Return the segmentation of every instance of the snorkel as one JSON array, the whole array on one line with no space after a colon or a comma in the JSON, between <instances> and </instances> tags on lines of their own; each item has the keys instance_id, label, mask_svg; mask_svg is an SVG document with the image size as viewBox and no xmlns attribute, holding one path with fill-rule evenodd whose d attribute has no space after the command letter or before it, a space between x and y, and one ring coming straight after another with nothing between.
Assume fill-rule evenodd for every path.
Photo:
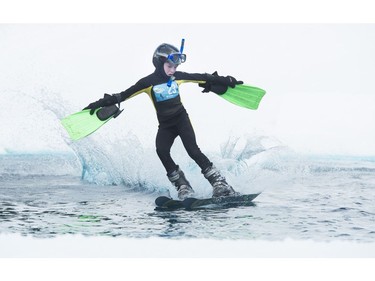
<instances>
[{"instance_id":1,"label":"snorkel","mask_svg":"<svg viewBox=\"0 0 375 281\"><path fill-rule=\"evenodd\" d=\"M184 40L184 37L181 41L180 52L180 54L182 54L184 49L185 38ZM174 76L171 76L167 83L167 86L170 87L171 87L171 85L172 83L175 78Z\"/></svg>"},{"instance_id":2,"label":"snorkel","mask_svg":"<svg viewBox=\"0 0 375 281\"><path fill-rule=\"evenodd\" d=\"M184 37L181 42L180 51L181 55L183 53L185 40Z\"/></svg>"}]
</instances>

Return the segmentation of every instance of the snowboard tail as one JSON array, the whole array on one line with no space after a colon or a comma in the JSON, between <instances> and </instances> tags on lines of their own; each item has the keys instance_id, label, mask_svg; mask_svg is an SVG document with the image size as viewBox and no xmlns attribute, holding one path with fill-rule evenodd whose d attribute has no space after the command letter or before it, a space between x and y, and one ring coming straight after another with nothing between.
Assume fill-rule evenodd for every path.
<instances>
[{"instance_id":1,"label":"snowboard tail","mask_svg":"<svg viewBox=\"0 0 375 281\"><path fill-rule=\"evenodd\" d=\"M176 200L165 196L161 196L155 199L155 203L157 207L156 210L174 210L183 208L189 210L205 208L224 208L228 207L251 206L255 204L252 201L261 193L255 194L247 194L231 196L216 197L200 199L196 198L187 198L183 200Z\"/></svg>"}]
</instances>

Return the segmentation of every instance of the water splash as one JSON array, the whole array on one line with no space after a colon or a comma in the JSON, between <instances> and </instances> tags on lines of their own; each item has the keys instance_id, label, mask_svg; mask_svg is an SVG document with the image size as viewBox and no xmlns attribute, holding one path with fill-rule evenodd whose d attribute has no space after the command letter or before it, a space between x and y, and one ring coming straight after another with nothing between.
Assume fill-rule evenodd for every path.
<instances>
[{"instance_id":1,"label":"water splash","mask_svg":"<svg viewBox=\"0 0 375 281\"><path fill-rule=\"evenodd\" d=\"M23 117L27 116L30 123L38 124L38 130L16 130L19 140L26 139L40 141L47 144L49 153L57 153L61 151L67 151L75 156L75 160L71 160L71 166L76 168L78 161L82 181L99 185L121 185L128 189L150 192L166 192L170 189L172 196L176 195L155 152L154 143L149 140L143 142L122 122L111 121L93 135L78 141L71 141L59 121L64 117L78 110L57 93L53 93L47 90L41 90L31 94L17 93L23 96L24 104L22 112ZM276 139L268 136L246 135L233 135L224 140L220 151L208 151L204 152L221 172L226 176L229 183L238 191L244 193L262 192L266 188L285 185L285 181L290 181L292 173L303 170L298 162L294 153ZM199 196L211 196L212 189L201 173L200 169L193 160L189 158L181 142L177 140L173 148L172 152ZM50 146L52 139L55 145ZM23 122L22 118L16 122ZM18 148L16 143L14 151ZM13 102L12 106L17 107Z\"/></svg>"}]
</instances>

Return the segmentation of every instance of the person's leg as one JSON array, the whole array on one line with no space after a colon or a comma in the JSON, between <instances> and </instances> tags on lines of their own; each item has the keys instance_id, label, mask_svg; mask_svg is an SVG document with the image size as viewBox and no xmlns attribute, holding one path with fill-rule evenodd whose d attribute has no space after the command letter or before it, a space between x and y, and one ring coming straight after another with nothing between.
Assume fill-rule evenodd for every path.
<instances>
[{"instance_id":1,"label":"person's leg","mask_svg":"<svg viewBox=\"0 0 375 281\"><path fill-rule=\"evenodd\" d=\"M173 160L170 154L170 150L177 135L175 128L171 128L159 128L156 139L156 150L159 157L161 161L167 172L167 177L176 188L178 192L178 196L181 200L193 195L194 191L185 177L184 173L179 167Z\"/></svg>"},{"instance_id":2,"label":"person's leg","mask_svg":"<svg viewBox=\"0 0 375 281\"><path fill-rule=\"evenodd\" d=\"M186 114L186 117L179 122L179 134L186 150L191 158L199 165L202 170L202 174L204 174L205 178L209 181L213 188L213 197L228 196L235 195L235 191L226 181L225 177L221 175L220 171L215 167L214 167L212 162L203 154L197 144L195 135L194 130L191 124L190 120Z\"/></svg>"},{"instance_id":3,"label":"person's leg","mask_svg":"<svg viewBox=\"0 0 375 281\"><path fill-rule=\"evenodd\" d=\"M158 156L167 172L168 173L166 174L171 173L177 169L177 166L170 154L170 150L173 144L175 139L177 136L177 132L171 128L161 128L159 127L156 138L156 151Z\"/></svg>"},{"instance_id":4,"label":"person's leg","mask_svg":"<svg viewBox=\"0 0 375 281\"><path fill-rule=\"evenodd\" d=\"M211 166L212 166L212 164L205 154L203 154L197 144L195 133L189 118L188 115L182 117L178 125L178 132L182 141L183 144L188 154L198 165L201 169L202 171L206 169Z\"/></svg>"}]
</instances>

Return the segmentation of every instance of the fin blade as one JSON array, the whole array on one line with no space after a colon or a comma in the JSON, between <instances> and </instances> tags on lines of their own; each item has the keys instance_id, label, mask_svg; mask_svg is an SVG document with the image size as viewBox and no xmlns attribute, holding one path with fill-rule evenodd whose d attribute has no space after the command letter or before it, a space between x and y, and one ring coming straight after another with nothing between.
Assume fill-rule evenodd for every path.
<instances>
[{"instance_id":1,"label":"fin blade","mask_svg":"<svg viewBox=\"0 0 375 281\"><path fill-rule=\"evenodd\" d=\"M259 106L260 102L265 94L267 92L262 89L248 85L238 85L234 88L228 88L228 90L223 94L219 96L234 104L245 108L256 110Z\"/></svg>"},{"instance_id":2,"label":"fin blade","mask_svg":"<svg viewBox=\"0 0 375 281\"><path fill-rule=\"evenodd\" d=\"M72 140L78 140L87 136L93 133L97 130L112 118L112 116L109 118L103 121L98 118L96 114L90 115L90 110L84 110L70 115L61 120L61 123L68 133Z\"/></svg>"}]
</instances>

